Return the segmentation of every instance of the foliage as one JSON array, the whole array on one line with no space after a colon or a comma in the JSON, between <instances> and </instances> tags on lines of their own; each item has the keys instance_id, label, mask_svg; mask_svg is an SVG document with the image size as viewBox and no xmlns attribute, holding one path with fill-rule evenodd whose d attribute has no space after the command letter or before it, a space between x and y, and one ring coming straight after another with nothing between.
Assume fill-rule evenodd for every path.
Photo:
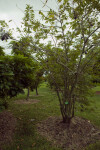
<instances>
[{"instance_id":1,"label":"foliage","mask_svg":"<svg viewBox=\"0 0 100 150\"><path fill-rule=\"evenodd\" d=\"M9 28L8 24L3 20L0 20L0 38L2 41L6 40L13 37L12 36L11 34L12 34L10 29Z\"/></svg>"},{"instance_id":2,"label":"foliage","mask_svg":"<svg viewBox=\"0 0 100 150\"><path fill-rule=\"evenodd\" d=\"M28 58L32 58L31 52L36 51L37 53L38 61L42 64L48 75L49 82L51 86L53 86L57 94L59 100L61 113L63 118L63 122L70 123L71 118L74 117L75 103L77 101L84 103L86 102L86 98L90 91L88 90L91 86L92 70L95 60L95 57L99 54L100 42L100 33L98 32L100 28L99 15L99 9L100 3L96 0L90 2L89 0L77 1L79 0L72 0L71 2L68 0L58 0L57 3L58 8L55 10L51 9L45 13L39 10L39 15L40 13L43 23L37 20L35 20L34 11L31 6L27 5L25 11L25 16L22 23L23 31L18 28L19 33L24 34L21 39L17 42L13 41L13 54L19 54L23 55ZM29 79L29 81L24 84L23 83L24 87L31 87L30 83L31 75L27 77L23 77L23 80L21 78L21 83L24 79ZM34 41L31 35L34 34ZM36 79L38 72L35 75L35 79ZM44 44L45 40L48 44Z\"/></svg>"},{"instance_id":3,"label":"foliage","mask_svg":"<svg viewBox=\"0 0 100 150\"><path fill-rule=\"evenodd\" d=\"M93 65L93 74L92 79L93 83L100 83L100 52L99 55L98 54Z\"/></svg>"},{"instance_id":4,"label":"foliage","mask_svg":"<svg viewBox=\"0 0 100 150\"><path fill-rule=\"evenodd\" d=\"M52 84L57 93L60 104L61 113L63 117L63 122L68 122L69 124L71 119L74 115L74 109L75 101L80 101L84 102L86 96L90 93L88 90L91 85L90 83L91 79L91 75L88 73L92 71L93 61L98 53L99 53L100 33L98 32L100 28L100 22L98 21L99 13L99 7L100 3L96 1L92 1L84 0L82 1L74 0L70 2L69 0L58 0L57 5L58 3L58 9L54 10L51 9L44 14L41 10L39 13L42 17L44 24L40 23L39 21L35 20L31 23L35 32L35 37L37 40L35 47L37 50L39 59L41 60L44 65L44 68L47 70L50 84ZM41 43L41 40L45 40L48 41L48 45ZM50 42L48 38L48 37L50 37Z\"/></svg>"},{"instance_id":5,"label":"foliage","mask_svg":"<svg viewBox=\"0 0 100 150\"><path fill-rule=\"evenodd\" d=\"M23 92L23 89L28 87L30 86L32 81L34 78L35 63L34 63L32 59L27 59L29 58L22 56L24 55L17 55L13 56L0 56L0 97L4 99L4 102L6 102L6 100L17 95L19 93Z\"/></svg>"},{"instance_id":6,"label":"foliage","mask_svg":"<svg viewBox=\"0 0 100 150\"><path fill-rule=\"evenodd\" d=\"M32 51L30 46L30 42L32 41L31 37L21 37L19 41L11 41L10 44L12 48L12 52L13 56L15 53L16 55L20 54L24 56L25 57L32 58Z\"/></svg>"},{"instance_id":7,"label":"foliage","mask_svg":"<svg viewBox=\"0 0 100 150\"><path fill-rule=\"evenodd\" d=\"M20 54L30 59L34 59L33 60L35 64L36 69L33 75L33 78L30 79L32 79L29 86L28 87L27 86L28 90L27 100L29 96L29 92L30 88L32 90L36 89L36 94L38 94L37 88L40 83L42 80L43 70L41 65L38 60L37 60L35 56L36 54L35 42L36 42L34 38L32 37L33 31L34 16L34 12L31 6L27 5L26 4L26 8L24 13L24 17L22 23L22 28L23 26L22 30L18 28L17 29L21 36L20 40L16 41L13 41L10 43L12 47L12 53L13 55L17 54L16 55Z\"/></svg>"},{"instance_id":8,"label":"foliage","mask_svg":"<svg viewBox=\"0 0 100 150\"><path fill-rule=\"evenodd\" d=\"M38 93L37 88L40 83L42 79L43 71L42 67L41 67L39 62L36 60L32 54L33 50L34 51L31 45L30 44L32 41L32 37L27 36L29 37L20 37L22 38L18 41L13 41L10 43L12 46L12 54L14 55L18 55L20 54L24 56L25 57L27 57L28 61L32 62L30 64L30 66L31 68L33 64L33 68L35 65L35 68L32 75L31 76L27 78L27 81L25 78L25 81L24 86L28 81L28 84L24 87L27 88L28 88L28 94L26 99L28 100L29 95L29 91L30 89L32 90L36 89L36 93L38 96ZM25 75L25 74L27 71L27 69L24 73L24 77ZM22 77L24 81L23 75L22 73Z\"/></svg>"},{"instance_id":9,"label":"foliage","mask_svg":"<svg viewBox=\"0 0 100 150\"><path fill-rule=\"evenodd\" d=\"M13 67L13 71L15 75L15 78L18 82L19 83L21 84L23 88L25 88L29 87L30 83L31 85L32 80L34 77L35 64L32 59L28 59L28 57L24 57L23 55L14 55L13 58L14 62Z\"/></svg>"},{"instance_id":10,"label":"foliage","mask_svg":"<svg viewBox=\"0 0 100 150\"><path fill-rule=\"evenodd\" d=\"M32 82L30 87L32 91L35 89L36 89L36 95L38 95L38 93L37 89L40 84L43 80L42 75L43 77L43 71L44 73L42 66L41 67L40 63L37 62L36 65L36 69L34 77L34 81Z\"/></svg>"},{"instance_id":11,"label":"foliage","mask_svg":"<svg viewBox=\"0 0 100 150\"><path fill-rule=\"evenodd\" d=\"M23 92L23 90L21 86L19 84L15 79L15 76L13 70L13 65L12 67L13 62L13 58L10 56L0 56L0 99L1 97L4 101L3 102L6 109L7 107L7 100L10 98L15 96L19 93Z\"/></svg>"},{"instance_id":12,"label":"foliage","mask_svg":"<svg viewBox=\"0 0 100 150\"><path fill-rule=\"evenodd\" d=\"M0 46L0 56L4 56L5 54L3 50L4 48Z\"/></svg>"}]
</instances>

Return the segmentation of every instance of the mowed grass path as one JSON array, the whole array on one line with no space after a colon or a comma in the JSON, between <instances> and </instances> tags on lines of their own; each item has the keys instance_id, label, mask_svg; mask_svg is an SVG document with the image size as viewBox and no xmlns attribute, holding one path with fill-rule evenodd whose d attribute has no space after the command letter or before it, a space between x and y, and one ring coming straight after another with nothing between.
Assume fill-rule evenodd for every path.
<instances>
[{"instance_id":1,"label":"mowed grass path","mask_svg":"<svg viewBox=\"0 0 100 150\"><path fill-rule=\"evenodd\" d=\"M15 135L12 144L4 146L4 150L61 150L63 149L52 146L52 143L47 141L45 137L41 137L37 131L37 129L36 127L39 122L46 119L47 117L52 116L59 116L60 114L59 103L56 95L52 90L47 87L45 83L44 83L39 87L38 92L39 90L39 96L37 96L36 97L35 92L31 92L30 95L30 99L39 100L39 102L38 103L30 104L17 104L13 101L18 100L20 100L25 99L26 95L19 95L10 102L9 107L9 111L11 111L17 119L17 125ZM76 115L81 116L88 119L89 120L94 124L99 127L100 127L100 95L94 95L94 96L89 98L91 101L90 105L87 107L82 111L80 111L80 107L76 112ZM86 149L88 150L100 150L100 144L98 141L98 143L91 145ZM96 88L92 89L95 91L100 91L100 86L97 86L98 90Z\"/></svg>"}]
</instances>

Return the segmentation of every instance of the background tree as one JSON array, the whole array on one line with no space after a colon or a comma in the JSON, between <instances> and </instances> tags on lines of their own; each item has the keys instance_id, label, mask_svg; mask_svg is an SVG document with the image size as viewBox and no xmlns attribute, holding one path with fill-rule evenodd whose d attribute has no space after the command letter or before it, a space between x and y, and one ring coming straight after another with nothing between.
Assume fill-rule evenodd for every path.
<instances>
[{"instance_id":1,"label":"background tree","mask_svg":"<svg viewBox=\"0 0 100 150\"><path fill-rule=\"evenodd\" d=\"M32 59L27 59L29 58L22 56L24 55L16 55L14 56L0 56L0 98L4 99L3 100L3 105L4 105L6 109L7 107L8 102L7 101L12 97L17 96L17 94L22 93L24 93L24 88L30 87L31 84L34 79L35 64Z\"/></svg>"},{"instance_id":2,"label":"background tree","mask_svg":"<svg viewBox=\"0 0 100 150\"><path fill-rule=\"evenodd\" d=\"M17 54L16 55L20 54L30 59L34 59L32 60L34 61L36 65L36 69L33 76L33 80L34 81L30 82L30 87L28 88L28 92L26 100L29 96L29 89L31 88L32 90L36 89L36 94L38 94L37 88L40 83L41 83L43 72L43 70L40 64L36 58L35 56L36 54L36 49L34 45L35 45L35 44L38 40L32 37L33 32L34 32L33 30L34 16L34 12L31 6L27 5L26 4L26 8L24 13L24 17L22 21L22 28L23 26L22 30L18 28L17 29L21 36L20 40L16 41L12 41L11 43L12 47L12 53L13 55ZM34 29L35 31L36 29L36 28Z\"/></svg>"},{"instance_id":3,"label":"background tree","mask_svg":"<svg viewBox=\"0 0 100 150\"><path fill-rule=\"evenodd\" d=\"M31 57L30 59L27 57L23 57L25 56L18 54L20 55L14 55L14 68L13 66L14 70L13 71L15 75L16 80L20 85L20 87L21 85L23 89L26 88L28 89L28 91L26 99L27 101L29 97L29 90L32 83L33 81L34 83L35 73L36 68L36 64Z\"/></svg>"},{"instance_id":4,"label":"background tree","mask_svg":"<svg viewBox=\"0 0 100 150\"><path fill-rule=\"evenodd\" d=\"M39 62L36 61L32 54L33 51L31 46L30 45L30 44L32 40L32 38L30 37L20 37L22 38L18 41L13 41L11 42L12 46L12 54L14 55L18 55L20 54L27 58L29 61L30 63L31 61L29 68L29 70L31 66L31 68L36 68L33 71L33 73L32 71L29 77L29 71L25 70L27 71L23 70L25 71L24 74L22 72L22 77L25 82L26 83L22 83L24 84L24 88L27 88L28 90L26 100L30 99L29 98L29 92L31 88L32 90L36 89L36 93L38 96L38 93L37 88L40 83L42 74L43 74L40 65L39 67ZM27 75L28 73L28 77Z\"/></svg>"},{"instance_id":5,"label":"background tree","mask_svg":"<svg viewBox=\"0 0 100 150\"><path fill-rule=\"evenodd\" d=\"M29 62L31 58L31 61L32 61L31 57L32 59L32 57L29 45L30 45L30 38L28 37L21 37L19 41L13 41L10 43L12 47L12 54L15 55L20 55L18 54L25 56L23 57L27 57L29 60ZM35 78L33 77L31 75L29 80L29 75L28 78L26 81L24 80L26 76L24 77L23 78L24 82L23 85L24 83L24 88L27 88L28 92L27 90L27 95L26 100L30 99L29 98L29 93L31 81L29 81L33 79L31 78ZM27 69L25 73L24 71L24 75L25 75L27 71Z\"/></svg>"},{"instance_id":6,"label":"background tree","mask_svg":"<svg viewBox=\"0 0 100 150\"><path fill-rule=\"evenodd\" d=\"M5 55L4 48L0 46L0 56L4 56Z\"/></svg>"},{"instance_id":7,"label":"background tree","mask_svg":"<svg viewBox=\"0 0 100 150\"><path fill-rule=\"evenodd\" d=\"M100 52L99 55L98 54L93 65L93 69L92 72L93 70L92 75L92 80L94 84L100 84Z\"/></svg>"},{"instance_id":8,"label":"background tree","mask_svg":"<svg viewBox=\"0 0 100 150\"><path fill-rule=\"evenodd\" d=\"M9 39L13 38L12 37L12 34L10 29L9 28L8 24L3 20L0 20L0 39L3 41Z\"/></svg>"},{"instance_id":9,"label":"background tree","mask_svg":"<svg viewBox=\"0 0 100 150\"><path fill-rule=\"evenodd\" d=\"M11 56L0 56L0 98L4 99L3 100L2 104L7 110L8 106L8 100L12 97L16 96L18 93L22 93L23 92L23 88L21 87L19 81L18 83L16 79L15 81L15 76L13 70L13 57Z\"/></svg>"},{"instance_id":10,"label":"background tree","mask_svg":"<svg viewBox=\"0 0 100 150\"><path fill-rule=\"evenodd\" d=\"M44 71L43 68L39 62L37 62L36 65L36 69L34 79L34 81L32 82L30 87L33 92L34 88L36 91L36 95L38 95L38 87L43 80L43 75Z\"/></svg>"},{"instance_id":11,"label":"background tree","mask_svg":"<svg viewBox=\"0 0 100 150\"><path fill-rule=\"evenodd\" d=\"M20 40L12 41L10 43L12 50L11 54L12 53L14 56L15 54L18 55L19 54L25 56L23 57L33 58L32 53L31 46L30 48L30 44L32 40L32 38L30 37L21 37Z\"/></svg>"}]
</instances>

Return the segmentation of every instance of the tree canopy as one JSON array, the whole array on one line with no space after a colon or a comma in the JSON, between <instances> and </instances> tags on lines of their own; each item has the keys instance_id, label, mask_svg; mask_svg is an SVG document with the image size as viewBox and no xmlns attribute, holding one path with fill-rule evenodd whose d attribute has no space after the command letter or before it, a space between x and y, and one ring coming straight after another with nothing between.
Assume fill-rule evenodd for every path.
<instances>
[{"instance_id":1,"label":"tree canopy","mask_svg":"<svg viewBox=\"0 0 100 150\"><path fill-rule=\"evenodd\" d=\"M70 0L57 0L58 9L55 10L51 9L45 13L38 11L42 18L43 23L40 22L34 19L32 23L31 29L35 30L35 37L37 40L35 46L37 50L39 59L41 60L44 65L44 67L47 71L50 84L52 84L57 93L60 104L61 113L63 117L63 122L70 122L70 120L74 115L74 106L76 101L85 102L86 98L89 93L89 90L91 86L90 82L91 80L91 75L88 73L91 72L94 60L96 56L100 53L99 48L100 50L100 35L99 28L100 30L99 13L99 8L100 4L97 0L91 2L87 0L80 1L76 0L68 1ZM45 44L41 43L42 39L47 42Z\"/></svg>"}]
</instances>

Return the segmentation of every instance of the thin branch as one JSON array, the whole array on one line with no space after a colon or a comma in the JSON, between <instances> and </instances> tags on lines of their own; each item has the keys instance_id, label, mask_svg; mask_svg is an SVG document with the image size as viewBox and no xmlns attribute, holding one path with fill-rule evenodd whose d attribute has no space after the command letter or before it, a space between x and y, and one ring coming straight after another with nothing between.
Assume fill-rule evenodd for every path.
<instances>
[{"instance_id":1,"label":"thin branch","mask_svg":"<svg viewBox=\"0 0 100 150\"><path fill-rule=\"evenodd\" d=\"M16 5L16 6L20 11L24 13L24 12L21 8L20 9L16 3Z\"/></svg>"},{"instance_id":2,"label":"thin branch","mask_svg":"<svg viewBox=\"0 0 100 150\"><path fill-rule=\"evenodd\" d=\"M68 67L66 67L68 66L63 63L59 61L57 61L57 63L68 69L73 75L75 73Z\"/></svg>"},{"instance_id":3,"label":"thin branch","mask_svg":"<svg viewBox=\"0 0 100 150\"><path fill-rule=\"evenodd\" d=\"M52 34L51 37L55 45L55 47L57 47L57 43L54 38Z\"/></svg>"},{"instance_id":4,"label":"thin branch","mask_svg":"<svg viewBox=\"0 0 100 150\"><path fill-rule=\"evenodd\" d=\"M86 63L82 68L80 72L82 72L86 66L88 66L91 61L95 56L96 55L100 53L98 52L96 52Z\"/></svg>"},{"instance_id":5,"label":"thin branch","mask_svg":"<svg viewBox=\"0 0 100 150\"><path fill-rule=\"evenodd\" d=\"M94 31L90 33L90 35L86 38L85 43L86 44L89 38L100 28L100 26L98 26Z\"/></svg>"},{"instance_id":6,"label":"thin branch","mask_svg":"<svg viewBox=\"0 0 100 150\"><path fill-rule=\"evenodd\" d=\"M45 7L46 3L47 5L48 0L46 0L43 7Z\"/></svg>"},{"instance_id":7,"label":"thin branch","mask_svg":"<svg viewBox=\"0 0 100 150\"><path fill-rule=\"evenodd\" d=\"M59 14L60 25L61 24L62 33L64 41L64 46L65 44L64 48L66 53L66 59L68 62L68 58L67 53L68 53L67 48L65 36L63 27L63 23Z\"/></svg>"},{"instance_id":8,"label":"thin branch","mask_svg":"<svg viewBox=\"0 0 100 150\"><path fill-rule=\"evenodd\" d=\"M41 0L40 0L42 3L44 8L44 6L45 6L50 9L51 9L46 3Z\"/></svg>"},{"instance_id":9,"label":"thin branch","mask_svg":"<svg viewBox=\"0 0 100 150\"><path fill-rule=\"evenodd\" d=\"M86 52L95 46L96 45L92 45L84 51L84 53L88 53Z\"/></svg>"},{"instance_id":10,"label":"thin branch","mask_svg":"<svg viewBox=\"0 0 100 150\"><path fill-rule=\"evenodd\" d=\"M49 9L48 11L44 10L35 10L33 11L37 11L40 12L38 11L45 12L49 12Z\"/></svg>"}]
</instances>

